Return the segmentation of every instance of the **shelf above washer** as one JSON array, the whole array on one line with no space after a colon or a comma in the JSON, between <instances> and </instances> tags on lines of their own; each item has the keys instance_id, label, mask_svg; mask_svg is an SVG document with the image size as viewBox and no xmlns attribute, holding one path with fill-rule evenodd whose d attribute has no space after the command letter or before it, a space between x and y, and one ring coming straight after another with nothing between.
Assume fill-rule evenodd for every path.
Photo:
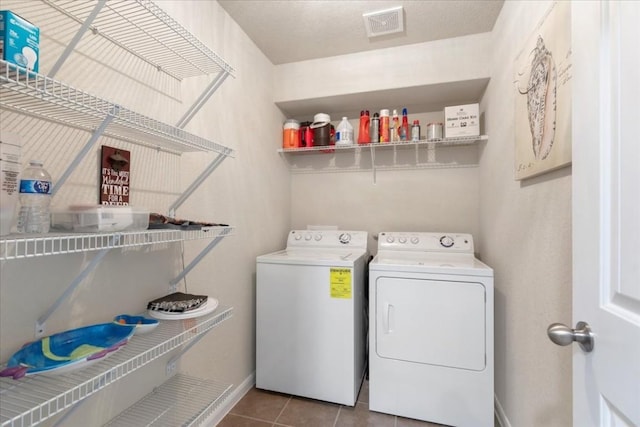
<instances>
[{"instance_id":1,"label":"shelf above washer","mask_svg":"<svg viewBox=\"0 0 640 427\"><path fill-rule=\"evenodd\" d=\"M276 151L291 154L310 152L332 153L345 150L346 151L361 149L383 149L426 146L427 147L457 146L462 145L472 145L479 141L485 141L489 139L487 135L439 139L435 140L403 141L399 142L377 143L356 144L348 145L338 145L324 146L306 147L287 149L281 148Z\"/></svg>"}]
</instances>

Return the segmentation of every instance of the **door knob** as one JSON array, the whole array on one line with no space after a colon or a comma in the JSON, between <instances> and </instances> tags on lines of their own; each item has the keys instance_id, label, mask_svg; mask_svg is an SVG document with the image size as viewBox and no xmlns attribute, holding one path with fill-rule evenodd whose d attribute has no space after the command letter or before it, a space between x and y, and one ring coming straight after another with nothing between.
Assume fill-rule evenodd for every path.
<instances>
[{"instance_id":1,"label":"door knob","mask_svg":"<svg viewBox=\"0 0 640 427\"><path fill-rule=\"evenodd\" d=\"M556 344L563 346L569 345L575 341L579 344L583 351L590 352L594 349L594 336L587 322L579 321L574 329L560 323L554 323L549 326L547 330L548 337Z\"/></svg>"}]
</instances>

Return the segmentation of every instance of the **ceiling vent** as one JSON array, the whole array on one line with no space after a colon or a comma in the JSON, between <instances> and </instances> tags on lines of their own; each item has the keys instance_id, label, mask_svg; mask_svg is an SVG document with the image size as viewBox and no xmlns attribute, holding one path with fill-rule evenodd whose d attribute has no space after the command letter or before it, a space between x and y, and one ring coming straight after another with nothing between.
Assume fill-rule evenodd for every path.
<instances>
[{"instance_id":1,"label":"ceiling vent","mask_svg":"<svg viewBox=\"0 0 640 427\"><path fill-rule=\"evenodd\" d=\"M363 14L368 38L400 32L404 31L403 7L401 6Z\"/></svg>"}]
</instances>

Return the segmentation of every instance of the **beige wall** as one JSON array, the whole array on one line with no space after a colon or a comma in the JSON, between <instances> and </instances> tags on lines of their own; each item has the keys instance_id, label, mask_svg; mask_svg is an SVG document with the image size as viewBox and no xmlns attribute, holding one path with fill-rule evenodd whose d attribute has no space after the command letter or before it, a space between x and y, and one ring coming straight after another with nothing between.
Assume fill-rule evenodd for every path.
<instances>
[{"instance_id":1,"label":"beige wall","mask_svg":"<svg viewBox=\"0 0 640 427\"><path fill-rule=\"evenodd\" d=\"M572 425L571 350L553 345L546 336L546 327L553 322L571 323L571 168L566 168L524 181L514 181L514 113L513 62L522 46L551 4L547 2L516 2L506 1L493 31L493 39L491 80L482 102L490 142L482 148L480 167L480 208L481 252L484 260L495 270L495 361L496 367L495 390L497 398L512 427L564 427Z\"/></svg>"},{"instance_id":2,"label":"beige wall","mask_svg":"<svg viewBox=\"0 0 640 427\"><path fill-rule=\"evenodd\" d=\"M273 105L272 80L273 66L216 2L192 1L163 1L158 4L206 45L227 60L236 70L235 78L229 77L187 127L188 131L236 149L236 157L225 161L176 213L179 217L226 223L236 226L235 234L223 240L187 277L189 292L207 294L218 298L223 305L234 307L234 317L203 337L180 361L179 369L185 373L237 385L250 378L255 368L254 343L255 257L283 246L290 223L289 173L276 151L281 141L282 113ZM147 301L168 293L168 283L181 269L180 244L113 251L54 314L47 324L47 333L110 320L117 314L143 312ZM57 79L121 104L137 112L175 124L211 79L197 77L178 83L161 77L159 73L126 54L95 45L97 38L83 42L58 74ZM97 198L96 168L100 144L122 145L132 152L132 203L163 213L182 191L216 156L212 153L176 155L102 138L53 200L56 208L79 203L95 203ZM0 309L0 359L5 360L24 343L34 339L34 323L96 253L66 256L52 256L26 261L8 261L1 264ZM1 118L2 128L20 133L24 138L23 164L31 158L41 158L56 180L88 138L87 133L3 112ZM75 409L62 425L100 425L164 381L167 356L112 385ZM43 34L41 73L46 74L73 31L61 26L56 33ZM210 240L184 242L184 259L187 264ZM3 8L18 10L20 5L3 1ZM34 21L48 18L27 16Z\"/></svg>"},{"instance_id":3,"label":"beige wall","mask_svg":"<svg viewBox=\"0 0 640 427\"><path fill-rule=\"evenodd\" d=\"M375 255L377 242L372 238L382 231L421 231L468 232L479 238L478 217L478 145L432 148L412 146L398 149L380 148L375 150L375 173L372 167L372 157L369 149L358 151L351 150L335 153L283 154L283 161L291 166L292 228L304 228L308 225L335 225L343 229L365 230L370 233L369 250ZM386 102L382 108L402 110L405 106L409 107L409 122L418 119L422 125L422 135L426 135L426 125L431 122L444 122L442 98L453 102L456 97L469 95L438 92L442 83L488 79L490 66L486 53L489 47L490 33L472 36L301 62L275 66L275 96L277 102L297 112L307 111L314 99L326 99L325 109L314 112L329 112L336 128L343 114L347 114L358 137L359 118L352 110L369 109L372 116L377 109L367 102L382 93ZM423 89L426 98L433 96L434 102L421 99L414 105L407 105L403 87ZM294 114L297 118L311 120L313 115ZM440 103L438 110L430 110L428 106ZM433 168L439 164L446 167Z\"/></svg>"}]
</instances>

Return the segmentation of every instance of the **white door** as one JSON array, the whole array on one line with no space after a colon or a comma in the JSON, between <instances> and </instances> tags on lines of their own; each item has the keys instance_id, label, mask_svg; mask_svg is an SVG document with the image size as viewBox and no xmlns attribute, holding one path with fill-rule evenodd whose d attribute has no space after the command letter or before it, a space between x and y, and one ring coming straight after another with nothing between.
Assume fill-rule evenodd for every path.
<instances>
[{"instance_id":1,"label":"white door","mask_svg":"<svg viewBox=\"0 0 640 427\"><path fill-rule=\"evenodd\" d=\"M585 1L572 3L573 114L573 322L583 321L589 324L594 335L594 349L589 354L574 344L573 371L574 426L640 426L640 2L632 1L609 2Z\"/></svg>"}]
</instances>

